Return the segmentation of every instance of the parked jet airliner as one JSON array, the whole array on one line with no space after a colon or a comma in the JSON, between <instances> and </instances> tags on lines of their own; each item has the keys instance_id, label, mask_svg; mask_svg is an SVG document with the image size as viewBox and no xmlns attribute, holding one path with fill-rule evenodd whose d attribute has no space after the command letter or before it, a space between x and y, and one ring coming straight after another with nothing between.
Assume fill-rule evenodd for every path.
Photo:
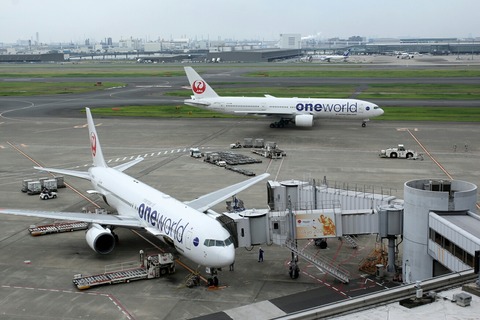
<instances>
[{"instance_id":1,"label":"parked jet airliner","mask_svg":"<svg viewBox=\"0 0 480 320\"><path fill-rule=\"evenodd\" d=\"M365 127L367 122L370 118L382 115L384 111L374 103L355 99L282 98L279 98L268 95L264 97L225 97L219 96L197 72L192 67L184 67L194 95L183 102L188 105L230 114L241 115L249 115L270 116L280 120L270 124L271 128L283 127L289 123L293 123L297 126L302 127L312 127L315 118L358 119L362 119L362 126Z\"/></svg>"},{"instance_id":2,"label":"parked jet airliner","mask_svg":"<svg viewBox=\"0 0 480 320\"><path fill-rule=\"evenodd\" d=\"M108 254L114 249L116 236L113 232L114 227L142 228L174 247L179 253L197 264L215 269L227 266L233 263L235 252L233 240L229 232L216 220L203 213L208 209L241 191L266 178L269 174L264 174L205 195L188 202L182 202L143 183L123 173L127 169L143 160L139 158L112 168L108 167L104 159L100 143L89 108L86 109L93 166L86 172L72 170L35 167L35 169L72 176L89 180L95 189L87 192L99 194L109 205L117 210L118 215L91 214L76 212L58 212L15 209L0 209L0 213L67 220L84 221L90 223L86 236L86 240L89 246L99 254Z\"/></svg>"},{"instance_id":3,"label":"parked jet airliner","mask_svg":"<svg viewBox=\"0 0 480 320\"><path fill-rule=\"evenodd\" d=\"M343 55L309 55L306 60L309 62L320 61L325 61L330 62L333 60L343 61L346 62L349 56L350 52L350 50L348 50L344 52Z\"/></svg>"}]
</instances>

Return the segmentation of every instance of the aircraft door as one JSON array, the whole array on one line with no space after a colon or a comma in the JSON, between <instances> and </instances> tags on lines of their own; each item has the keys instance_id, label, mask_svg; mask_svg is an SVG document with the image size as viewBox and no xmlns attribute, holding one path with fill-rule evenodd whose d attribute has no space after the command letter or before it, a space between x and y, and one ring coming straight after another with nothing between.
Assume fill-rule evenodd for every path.
<instances>
[{"instance_id":1,"label":"aircraft door","mask_svg":"<svg viewBox=\"0 0 480 320\"><path fill-rule=\"evenodd\" d=\"M192 233L191 231L187 231L185 241L185 245L186 249L191 250L192 238Z\"/></svg>"}]
</instances>

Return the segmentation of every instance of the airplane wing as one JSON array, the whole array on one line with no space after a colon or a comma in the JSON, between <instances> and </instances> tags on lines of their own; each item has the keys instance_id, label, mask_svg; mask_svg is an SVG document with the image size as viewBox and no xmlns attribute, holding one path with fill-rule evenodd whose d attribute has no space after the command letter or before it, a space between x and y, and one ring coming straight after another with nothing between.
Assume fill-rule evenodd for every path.
<instances>
[{"instance_id":1,"label":"airplane wing","mask_svg":"<svg viewBox=\"0 0 480 320\"><path fill-rule=\"evenodd\" d=\"M203 212L209 209L215 205L225 200L241 191L266 178L271 174L265 173L258 176L236 184L230 186L210 193L202 196L194 200L185 203L191 207L201 212Z\"/></svg>"},{"instance_id":2,"label":"airplane wing","mask_svg":"<svg viewBox=\"0 0 480 320\"><path fill-rule=\"evenodd\" d=\"M37 210L9 209L0 209L0 214L16 215L23 216L39 217L62 220L79 221L91 223L96 223L102 225L109 225L123 227L142 228L144 227L139 220L132 217L123 216L117 215L95 214L76 212L41 211Z\"/></svg>"}]
</instances>

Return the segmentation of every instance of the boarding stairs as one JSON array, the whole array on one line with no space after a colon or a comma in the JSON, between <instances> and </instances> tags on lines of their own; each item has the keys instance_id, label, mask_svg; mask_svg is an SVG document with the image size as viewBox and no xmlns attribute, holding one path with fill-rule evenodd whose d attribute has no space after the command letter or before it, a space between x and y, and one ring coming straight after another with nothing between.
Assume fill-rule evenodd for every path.
<instances>
[{"instance_id":1,"label":"boarding stairs","mask_svg":"<svg viewBox=\"0 0 480 320\"><path fill-rule=\"evenodd\" d=\"M74 285L76 285L78 289L82 290L101 285L121 283L144 279L148 278L147 277L147 269L144 267L139 267L139 262L136 261L134 262L123 263L120 268L115 271L106 272L102 274L86 276L78 275L74 277L73 281Z\"/></svg>"},{"instance_id":2,"label":"boarding stairs","mask_svg":"<svg viewBox=\"0 0 480 320\"><path fill-rule=\"evenodd\" d=\"M349 271L335 264L324 257L319 257L312 254L306 251L305 249L299 250L294 241L287 240L284 245L297 255L325 271L327 273L344 283L349 283L350 274Z\"/></svg>"},{"instance_id":3,"label":"boarding stairs","mask_svg":"<svg viewBox=\"0 0 480 320\"><path fill-rule=\"evenodd\" d=\"M74 276L73 283L81 290L87 289L96 286L109 284L126 283L137 280L158 278L165 275L170 274L175 272L175 264L173 255L170 253L159 254L151 255L145 258L142 264L138 261L133 261L105 266L105 272L101 274L84 276L80 274Z\"/></svg>"},{"instance_id":4,"label":"boarding stairs","mask_svg":"<svg viewBox=\"0 0 480 320\"><path fill-rule=\"evenodd\" d=\"M354 238L352 236L348 235L343 235L343 240L345 240L345 241L350 247L354 249L358 247L358 245Z\"/></svg>"}]
</instances>

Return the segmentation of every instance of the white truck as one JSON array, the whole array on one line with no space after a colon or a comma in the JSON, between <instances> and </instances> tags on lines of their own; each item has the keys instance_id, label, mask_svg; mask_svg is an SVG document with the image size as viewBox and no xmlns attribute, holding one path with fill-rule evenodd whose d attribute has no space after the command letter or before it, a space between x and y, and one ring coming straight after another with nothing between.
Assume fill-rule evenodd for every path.
<instances>
[{"instance_id":1,"label":"white truck","mask_svg":"<svg viewBox=\"0 0 480 320\"><path fill-rule=\"evenodd\" d=\"M190 153L190 156L194 158L201 158L202 156L202 154L199 148L195 148L193 147L189 149Z\"/></svg>"},{"instance_id":2,"label":"white truck","mask_svg":"<svg viewBox=\"0 0 480 320\"><path fill-rule=\"evenodd\" d=\"M410 149L406 149L403 144L399 144L398 147L394 147L383 150L382 149L379 155L379 156L383 158L398 158L413 159L417 159L419 155L415 151Z\"/></svg>"}]
</instances>

